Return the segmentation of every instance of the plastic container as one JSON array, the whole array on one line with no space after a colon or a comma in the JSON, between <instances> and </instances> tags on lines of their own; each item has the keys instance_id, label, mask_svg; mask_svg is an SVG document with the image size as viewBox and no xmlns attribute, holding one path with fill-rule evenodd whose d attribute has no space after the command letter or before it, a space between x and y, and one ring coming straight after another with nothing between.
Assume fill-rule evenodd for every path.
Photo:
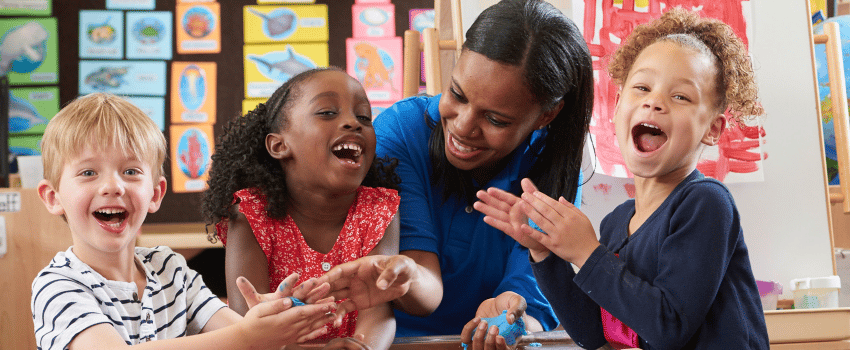
<instances>
[{"instance_id":1,"label":"plastic container","mask_svg":"<svg viewBox=\"0 0 850 350\"><path fill-rule=\"evenodd\" d=\"M757 280L757 285L759 292L763 309L764 311L771 310L777 310L777 303L779 295L781 295L783 291L782 285L778 283L771 281L763 281Z\"/></svg>"},{"instance_id":2,"label":"plastic container","mask_svg":"<svg viewBox=\"0 0 850 350\"><path fill-rule=\"evenodd\" d=\"M791 287L794 297L794 305L795 309L832 308L838 308L838 295L841 285L839 276L827 276L829 277L805 278L795 279L791 281Z\"/></svg>"}]
</instances>

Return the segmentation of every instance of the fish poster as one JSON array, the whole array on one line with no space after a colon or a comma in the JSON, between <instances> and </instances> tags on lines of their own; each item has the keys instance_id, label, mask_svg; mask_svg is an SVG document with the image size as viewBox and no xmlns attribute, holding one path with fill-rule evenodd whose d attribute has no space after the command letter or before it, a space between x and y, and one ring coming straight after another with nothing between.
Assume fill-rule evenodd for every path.
<instances>
[{"instance_id":1,"label":"fish poster","mask_svg":"<svg viewBox=\"0 0 850 350\"><path fill-rule=\"evenodd\" d=\"M96 92L104 92L122 95L164 96L166 92L166 65L164 61L88 61L84 60L80 62L79 75L79 94L83 95Z\"/></svg>"},{"instance_id":2,"label":"fish poster","mask_svg":"<svg viewBox=\"0 0 850 350\"><path fill-rule=\"evenodd\" d=\"M245 92L245 98L267 98L282 84L298 73L317 67L325 67L329 65L328 43L304 43L261 45L245 45L243 49L244 56Z\"/></svg>"},{"instance_id":3,"label":"fish poster","mask_svg":"<svg viewBox=\"0 0 850 350\"><path fill-rule=\"evenodd\" d=\"M165 132L165 101L164 97L152 97L130 96L120 96L123 98L132 103L141 110L154 121L161 131Z\"/></svg>"},{"instance_id":4,"label":"fish poster","mask_svg":"<svg viewBox=\"0 0 850 350\"><path fill-rule=\"evenodd\" d=\"M394 102L402 98L402 40L399 36L391 38L373 38L365 40L354 38L347 38L346 43L347 73L360 81L364 88L371 102Z\"/></svg>"},{"instance_id":5,"label":"fish poster","mask_svg":"<svg viewBox=\"0 0 850 350\"><path fill-rule=\"evenodd\" d=\"M79 57L86 59L123 59L124 41L124 16L122 11L81 10L79 13Z\"/></svg>"},{"instance_id":6,"label":"fish poster","mask_svg":"<svg viewBox=\"0 0 850 350\"><path fill-rule=\"evenodd\" d=\"M59 91L58 87L49 87L23 88L10 88L9 99L9 131L10 135L23 134L39 134L43 133L49 120L60 110Z\"/></svg>"},{"instance_id":7,"label":"fish poster","mask_svg":"<svg viewBox=\"0 0 850 350\"><path fill-rule=\"evenodd\" d=\"M175 26L176 30L177 52L183 54L219 53L221 50L221 42L220 5L216 2L209 2L205 3L193 3L185 4L181 3L176 6Z\"/></svg>"},{"instance_id":8,"label":"fish poster","mask_svg":"<svg viewBox=\"0 0 850 350\"><path fill-rule=\"evenodd\" d=\"M0 19L0 57L0 76L7 75L11 85L28 85L57 84L59 79L58 68L58 47L57 24L56 18L11 18L7 19Z\"/></svg>"},{"instance_id":9,"label":"fish poster","mask_svg":"<svg viewBox=\"0 0 850 350\"><path fill-rule=\"evenodd\" d=\"M41 143L42 135L20 135L10 136L8 142L10 155L23 156L28 156L41 155Z\"/></svg>"},{"instance_id":10,"label":"fish poster","mask_svg":"<svg viewBox=\"0 0 850 350\"><path fill-rule=\"evenodd\" d=\"M5 16L42 16L46 17L51 15L51 7L52 0L2 0L0 3L0 15Z\"/></svg>"},{"instance_id":11,"label":"fish poster","mask_svg":"<svg viewBox=\"0 0 850 350\"><path fill-rule=\"evenodd\" d=\"M185 125L174 125L170 127L171 167L172 178L171 176L172 191L176 193L203 192L207 187L208 172L211 161L211 155L214 150L213 126L209 124L187 124Z\"/></svg>"},{"instance_id":12,"label":"fish poster","mask_svg":"<svg viewBox=\"0 0 850 350\"><path fill-rule=\"evenodd\" d=\"M216 62L172 62L171 69L171 124L196 123L207 123L214 124L216 120L216 102L217 68Z\"/></svg>"},{"instance_id":13,"label":"fish poster","mask_svg":"<svg viewBox=\"0 0 850 350\"><path fill-rule=\"evenodd\" d=\"M395 6L392 4L354 4L352 7L352 34L354 38L395 37Z\"/></svg>"},{"instance_id":14,"label":"fish poster","mask_svg":"<svg viewBox=\"0 0 850 350\"><path fill-rule=\"evenodd\" d=\"M268 99L263 99L257 98L255 99L247 99L243 100L242 105L242 114L243 116L247 114L249 112L253 110L261 103L265 103Z\"/></svg>"},{"instance_id":15,"label":"fish poster","mask_svg":"<svg viewBox=\"0 0 850 350\"><path fill-rule=\"evenodd\" d=\"M585 0L572 2L572 18L582 31L592 54L595 76L593 117L591 122L589 140L595 147L595 172L616 177L633 177L625 166L614 133L613 117L618 89L608 75L604 64L608 58L631 33L632 28L660 17L665 10L674 7L682 7L699 11L701 15L718 19L728 24L747 46L752 24L750 0L723 0L694 6L692 0L644 0L630 1L598 0ZM762 162L768 157L762 147L768 135L758 119L752 123L740 127L736 122L729 121L718 145L705 148L697 167L704 174L726 183L764 181Z\"/></svg>"},{"instance_id":16,"label":"fish poster","mask_svg":"<svg viewBox=\"0 0 850 350\"><path fill-rule=\"evenodd\" d=\"M323 4L316 5L266 6L243 6L244 44L279 42L325 42L329 41L328 12L327 5Z\"/></svg>"},{"instance_id":17,"label":"fish poster","mask_svg":"<svg viewBox=\"0 0 850 350\"><path fill-rule=\"evenodd\" d=\"M155 9L155 0L106 0L106 9L125 10L151 10Z\"/></svg>"},{"instance_id":18,"label":"fish poster","mask_svg":"<svg viewBox=\"0 0 850 350\"><path fill-rule=\"evenodd\" d=\"M172 56L173 35L172 30L172 12L166 11L127 11L126 16L127 59L153 59L170 60Z\"/></svg>"}]
</instances>

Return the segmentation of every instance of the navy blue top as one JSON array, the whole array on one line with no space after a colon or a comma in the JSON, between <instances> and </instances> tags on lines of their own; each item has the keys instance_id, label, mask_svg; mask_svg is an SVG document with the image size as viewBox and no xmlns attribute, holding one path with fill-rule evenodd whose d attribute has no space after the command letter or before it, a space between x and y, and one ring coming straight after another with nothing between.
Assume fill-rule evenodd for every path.
<instances>
[{"instance_id":1,"label":"navy blue top","mask_svg":"<svg viewBox=\"0 0 850 350\"><path fill-rule=\"evenodd\" d=\"M401 219L400 250L420 250L437 254L440 264L444 289L443 299L438 308L428 317L419 317L396 311L397 330L396 337L413 336L459 334L463 326L473 318L481 302L507 291L513 291L523 296L528 303L527 314L537 319L547 331L557 325L554 313L537 285L530 266L527 250L509 236L485 223L481 213L473 209L464 199L452 196L443 202L443 187L431 185L432 171L428 144L432 130L425 121L426 115L435 123L439 123L440 114L438 108L440 95L432 97L413 97L396 102L375 119L374 126L377 137L377 157L394 157L400 162L395 172L401 177L399 214ZM484 187L495 187L518 194L520 190L520 180L527 175L534 160L542 148L545 134L537 130L510 155L510 163Z\"/></svg>"},{"instance_id":2,"label":"navy blue top","mask_svg":"<svg viewBox=\"0 0 850 350\"><path fill-rule=\"evenodd\" d=\"M697 169L677 186L661 205L632 235L628 236L628 224L635 212L635 200L629 200L619 206L602 221L600 228L600 244L576 275L569 263L552 254L541 262L531 264L541 288L550 301L567 333L582 347L595 349L606 343L602 330L600 306L634 330L639 335L641 349L769 349L769 344L763 312L739 221L739 215L731 195L722 183L705 177Z\"/></svg>"}]
</instances>

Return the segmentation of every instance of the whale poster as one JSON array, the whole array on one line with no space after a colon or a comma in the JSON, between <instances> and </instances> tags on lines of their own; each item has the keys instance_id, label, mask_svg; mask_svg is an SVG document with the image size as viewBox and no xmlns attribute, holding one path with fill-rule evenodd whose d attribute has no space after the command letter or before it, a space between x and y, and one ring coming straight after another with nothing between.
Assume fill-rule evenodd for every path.
<instances>
[{"instance_id":1,"label":"whale poster","mask_svg":"<svg viewBox=\"0 0 850 350\"><path fill-rule=\"evenodd\" d=\"M123 98L132 103L154 121L161 131L165 132L165 101L164 97L153 97L131 96L120 96Z\"/></svg>"},{"instance_id":2,"label":"whale poster","mask_svg":"<svg viewBox=\"0 0 850 350\"><path fill-rule=\"evenodd\" d=\"M212 124L216 122L216 86L217 66L216 62L172 62L171 69L171 124L196 123L208 123Z\"/></svg>"},{"instance_id":3,"label":"whale poster","mask_svg":"<svg viewBox=\"0 0 850 350\"><path fill-rule=\"evenodd\" d=\"M176 193L201 192L207 188L208 171L211 161L211 155L214 149L213 128L211 124L188 124L184 125L175 125L170 127L171 169L172 177L171 176L172 191Z\"/></svg>"},{"instance_id":4,"label":"whale poster","mask_svg":"<svg viewBox=\"0 0 850 350\"><path fill-rule=\"evenodd\" d=\"M172 27L172 13L167 11L128 11L126 17L127 59L155 59L170 60L172 57L172 44L173 40Z\"/></svg>"},{"instance_id":5,"label":"whale poster","mask_svg":"<svg viewBox=\"0 0 850 350\"><path fill-rule=\"evenodd\" d=\"M176 49L179 54L219 53L221 50L221 40L220 5L216 2L209 2L207 3L198 3L178 4L176 8L175 23L177 44Z\"/></svg>"},{"instance_id":6,"label":"whale poster","mask_svg":"<svg viewBox=\"0 0 850 350\"><path fill-rule=\"evenodd\" d=\"M58 43L56 18L12 18L10 19L0 19L0 58L0 75L7 75L11 85L58 84Z\"/></svg>"},{"instance_id":7,"label":"whale poster","mask_svg":"<svg viewBox=\"0 0 850 350\"><path fill-rule=\"evenodd\" d=\"M26 134L39 134L43 133L48 122L59 110L59 91L58 87L40 87L36 88L11 88L9 98L9 135Z\"/></svg>"},{"instance_id":8,"label":"whale poster","mask_svg":"<svg viewBox=\"0 0 850 350\"><path fill-rule=\"evenodd\" d=\"M166 91L166 66L164 61L90 61L82 60L79 66L79 95L97 92L105 92L123 95L164 96Z\"/></svg>"},{"instance_id":9,"label":"whale poster","mask_svg":"<svg viewBox=\"0 0 850 350\"><path fill-rule=\"evenodd\" d=\"M120 11L81 10L79 13L79 57L90 59L122 59L124 47L124 14Z\"/></svg>"},{"instance_id":10,"label":"whale poster","mask_svg":"<svg viewBox=\"0 0 850 350\"><path fill-rule=\"evenodd\" d=\"M267 98L282 84L296 74L317 67L325 67L329 65L328 43L302 43L267 45L245 45L243 51L244 55L245 91L245 98Z\"/></svg>"},{"instance_id":11,"label":"whale poster","mask_svg":"<svg viewBox=\"0 0 850 350\"><path fill-rule=\"evenodd\" d=\"M326 4L312 5L268 6L243 6L244 34L244 40L245 44L277 42L325 42L329 41L328 16L328 9Z\"/></svg>"}]
</instances>

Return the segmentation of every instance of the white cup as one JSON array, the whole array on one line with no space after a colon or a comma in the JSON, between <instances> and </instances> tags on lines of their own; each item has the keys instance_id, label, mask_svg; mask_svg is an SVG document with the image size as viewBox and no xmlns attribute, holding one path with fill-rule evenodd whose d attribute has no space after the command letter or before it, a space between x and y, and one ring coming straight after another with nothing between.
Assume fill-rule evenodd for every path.
<instances>
[{"instance_id":1,"label":"white cup","mask_svg":"<svg viewBox=\"0 0 850 350\"><path fill-rule=\"evenodd\" d=\"M18 172L20 176L22 188L36 188L40 180L43 180L43 168L42 157L40 156L17 156L18 168Z\"/></svg>"}]
</instances>

